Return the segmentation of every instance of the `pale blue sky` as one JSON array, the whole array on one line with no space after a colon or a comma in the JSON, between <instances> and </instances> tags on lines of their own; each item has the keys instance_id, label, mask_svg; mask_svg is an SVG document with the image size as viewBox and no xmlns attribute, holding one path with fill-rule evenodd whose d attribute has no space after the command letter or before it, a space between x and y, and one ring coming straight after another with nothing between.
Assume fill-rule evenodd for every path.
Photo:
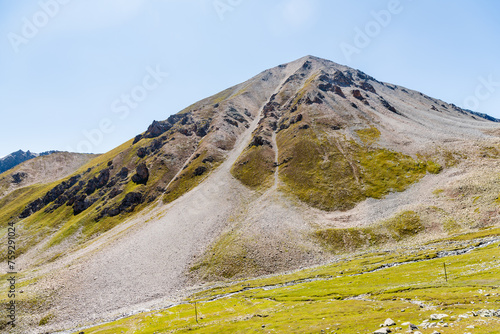
<instances>
[{"instance_id":1,"label":"pale blue sky","mask_svg":"<svg viewBox=\"0 0 500 334\"><path fill-rule=\"evenodd\" d=\"M2 113L0 131L0 157L19 149L37 152L54 149L105 152L144 131L153 120L163 120L194 102L247 79L268 68L308 55L314 55L357 68L380 80L405 86L458 105L500 117L500 2L492 0L474 1L387 0L355 1L313 0L35 0L12 1L2 0L0 4L0 109ZM135 94L135 101L126 101L126 95ZM359 30L368 35L368 39L360 37ZM149 72L161 71L155 78Z\"/></svg>"}]
</instances>

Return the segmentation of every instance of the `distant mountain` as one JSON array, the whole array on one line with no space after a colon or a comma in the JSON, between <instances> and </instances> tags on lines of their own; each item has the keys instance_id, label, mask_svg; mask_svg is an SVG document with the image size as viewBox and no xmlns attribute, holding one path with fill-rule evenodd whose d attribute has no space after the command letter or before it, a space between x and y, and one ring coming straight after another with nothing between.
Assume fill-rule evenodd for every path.
<instances>
[{"instance_id":1,"label":"distant mountain","mask_svg":"<svg viewBox=\"0 0 500 334\"><path fill-rule=\"evenodd\" d=\"M46 156L59 151L48 151L40 153L34 153L29 151L29 150L25 152L21 150L19 150L8 155L0 159L0 174L18 165L23 162L34 158L40 156Z\"/></svg>"},{"instance_id":2,"label":"distant mountain","mask_svg":"<svg viewBox=\"0 0 500 334\"><path fill-rule=\"evenodd\" d=\"M481 113L473 111L467 109L464 111L466 111L475 116L477 116L484 119L494 122L500 122L500 119L495 118L487 114L483 113Z\"/></svg>"}]
</instances>

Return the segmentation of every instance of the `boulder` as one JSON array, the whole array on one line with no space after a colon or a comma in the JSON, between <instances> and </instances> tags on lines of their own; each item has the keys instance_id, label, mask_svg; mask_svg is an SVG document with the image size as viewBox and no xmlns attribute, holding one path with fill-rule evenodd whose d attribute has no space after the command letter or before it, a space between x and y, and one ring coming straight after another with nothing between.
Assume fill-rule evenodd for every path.
<instances>
[{"instance_id":1,"label":"boulder","mask_svg":"<svg viewBox=\"0 0 500 334\"><path fill-rule=\"evenodd\" d=\"M140 147L137 151L137 156L142 159L143 158L147 155L147 151L144 147Z\"/></svg>"},{"instance_id":2,"label":"boulder","mask_svg":"<svg viewBox=\"0 0 500 334\"><path fill-rule=\"evenodd\" d=\"M255 136L250 144L250 146L261 146L266 145L271 146L271 143L267 140L265 139L260 136Z\"/></svg>"},{"instance_id":3,"label":"boulder","mask_svg":"<svg viewBox=\"0 0 500 334\"><path fill-rule=\"evenodd\" d=\"M396 321L395 323L392 319L388 318L389 319L386 319L383 325L381 326L383 327L387 327L394 326L396 325Z\"/></svg>"},{"instance_id":4,"label":"boulder","mask_svg":"<svg viewBox=\"0 0 500 334\"><path fill-rule=\"evenodd\" d=\"M342 90L339 86L334 86L334 90L335 94L336 94L344 98L346 98L346 97Z\"/></svg>"},{"instance_id":5,"label":"boulder","mask_svg":"<svg viewBox=\"0 0 500 334\"><path fill-rule=\"evenodd\" d=\"M204 166L200 166L196 168L193 173L194 176L200 176L206 172L207 170L208 169Z\"/></svg>"},{"instance_id":6,"label":"boulder","mask_svg":"<svg viewBox=\"0 0 500 334\"><path fill-rule=\"evenodd\" d=\"M133 141L133 144L135 144L140 141L140 140L144 137L140 134L136 136Z\"/></svg>"},{"instance_id":7,"label":"boulder","mask_svg":"<svg viewBox=\"0 0 500 334\"><path fill-rule=\"evenodd\" d=\"M140 163L136 168L136 172L137 173L132 176L132 181L137 184L146 184L149 178L149 171L145 163Z\"/></svg>"},{"instance_id":8,"label":"boulder","mask_svg":"<svg viewBox=\"0 0 500 334\"><path fill-rule=\"evenodd\" d=\"M363 101L364 99L364 97L362 95L360 90L354 90L353 89L352 94L356 99Z\"/></svg>"},{"instance_id":9,"label":"boulder","mask_svg":"<svg viewBox=\"0 0 500 334\"><path fill-rule=\"evenodd\" d=\"M124 167L119 171L121 172L117 173L117 176L123 179L127 178L129 170L127 169L129 168Z\"/></svg>"},{"instance_id":10,"label":"boulder","mask_svg":"<svg viewBox=\"0 0 500 334\"><path fill-rule=\"evenodd\" d=\"M448 317L448 315L446 314L434 314L430 315L430 320L437 321L441 320Z\"/></svg>"},{"instance_id":11,"label":"boulder","mask_svg":"<svg viewBox=\"0 0 500 334\"><path fill-rule=\"evenodd\" d=\"M82 212L89 208L95 201L95 199L91 200L84 195L79 195L76 199L73 205L73 215L77 215Z\"/></svg>"}]
</instances>

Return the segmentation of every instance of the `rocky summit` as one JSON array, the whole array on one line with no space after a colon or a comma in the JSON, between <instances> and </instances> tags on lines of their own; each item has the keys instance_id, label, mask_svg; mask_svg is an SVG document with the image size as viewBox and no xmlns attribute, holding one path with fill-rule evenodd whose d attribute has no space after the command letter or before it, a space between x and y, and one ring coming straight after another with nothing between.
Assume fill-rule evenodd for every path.
<instances>
[{"instance_id":1,"label":"rocky summit","mask_svg":"<svg viewBox=\"0 0 500 334\"><path fill-rule=\"evenodd\" d=\"M42 157L26 161L0 175L0 221L3 227L15 224L17 231L17 264L23 292L18 302L19 328L28 333L76 329L146 310L185 305L194 292L203 291L209 284L242 280L254 277L289 277L282 274L329 264L342 258L349 262L367 256L365 263L351 262L356 275L394 269L394 263L415 263L445 256L425 246L459 233L480 233L499 222L500 126L495 119L397 85L382 82L358 70L315 57L309 56L269 69L246 81L198 102L163 120L154 120L146 130L115 149L100 155L54 153L52 167L32 168L44 163ZM370 332L387 333L401 323L393 314L381 314L369 320ZM343 294L334 294L328 299L375 303L353 278L353 288ZM305 283L344 277L349 268L337 268L316 278L299 273ZM372 260L367 252L404 252L404 246L411 249L404 259ZM261 330L272 323L265 318L274 307L262 305L262 309L249 311ZM261 303L299 301L315 297L299 292L291 297L277 296L261 299ZM395 299L393 309L415 305L406 300ZM406 282L392 291L403 289L413 283ZM237 313L232 321L247 319ZM330 330L343 327L332 323ZM456 250L440 246L444 252ZM411 300L427 296L411 296Z\"/></svg>"}]
</instances>

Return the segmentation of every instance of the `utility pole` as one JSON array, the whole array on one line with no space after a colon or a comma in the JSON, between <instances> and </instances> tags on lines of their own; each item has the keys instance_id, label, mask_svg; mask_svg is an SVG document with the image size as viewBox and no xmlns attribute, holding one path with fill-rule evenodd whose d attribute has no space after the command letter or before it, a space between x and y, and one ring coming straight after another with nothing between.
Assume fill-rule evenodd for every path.
<instances>
[{"instance_id":1,"label":"utility pole","mask_svg":"<svg viewBox=\"0 0 500 334\"><path fill-rule=\"evenodd\" d=\"M197 304L195 300L194 304L195 308L195 315L196 323L198 323L198 319L197 308Z\"/></svg>"},{"instance_id":2,"label":"utility pole","mask_svg":"<svg viewBox=\"0 0 500 334\"><path fill-rule=\"evenodd\" d=\"M444 262L443 264L444 268L445 278L446 282L448 282L447 276L446 263Z\"/></svg>"}]
</instances>

